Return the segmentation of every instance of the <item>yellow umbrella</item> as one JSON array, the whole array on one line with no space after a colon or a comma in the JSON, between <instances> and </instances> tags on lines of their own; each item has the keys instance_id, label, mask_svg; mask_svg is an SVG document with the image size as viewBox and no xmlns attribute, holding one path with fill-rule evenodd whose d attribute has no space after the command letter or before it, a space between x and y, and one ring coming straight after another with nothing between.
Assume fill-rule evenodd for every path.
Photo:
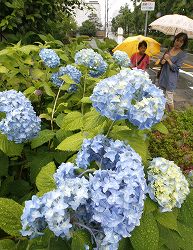
<instances>
[{"instance_id":1,"label":"yellow umbrella","mask_svg":"<svg viewBox=\"0 0 193 250\"><path fill-rule=\"evenodd\" d=\"M138 52L138 46L139 42L143 41L144 39L147 43L147 49L145 53L149 55L150 56L152 56L160 53L160 43L159 43L155 40L153 38L147 37L140 35L136 36L134 36L126 38L123 42L115 47L112 51L115 52L116 50L125 51L128 55L130 58L134 53Z\"/></svg>"}]
</instances>

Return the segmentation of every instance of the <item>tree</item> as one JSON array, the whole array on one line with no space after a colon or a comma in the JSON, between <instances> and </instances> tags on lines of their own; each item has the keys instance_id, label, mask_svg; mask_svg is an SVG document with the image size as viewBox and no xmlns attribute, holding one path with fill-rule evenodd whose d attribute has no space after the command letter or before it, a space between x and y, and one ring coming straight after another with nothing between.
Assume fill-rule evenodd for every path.
<instances>
[{"instance_id":1,"label":"tree","mask_svg":"<svg viewBox=\"0 0 193 250\"><path fill-rule=\"evenodd\" d=\"M131 24L132 22L131 15L131 11L129 9L127 4L123 7L121 7L119 12L118 16L112 19L112 31L116 32L118 28L118 27L122 27L124 31L125 34L128 34L130 31Z\"/></svg>"},{"instance_id":2,"label":"tree","mask_svg":"<svg viewBox=\"0 0 193 250\"><path fill-rule=\"evenodd\" d=\"M64 16L72 14L74 9L76 6L80 7L82 1L78 0L59 0L55 1L43 0L1 0L0 25L0 30L7 32L11 30L13 31L13 33L19 32L24 34L29 31L39 32L49 32L50 28L49 24L51 20L55 21L56 20L61 22Z\"/></svg>"},{"instance_id":3,"label":"tree","mask_svg":"<svg viewBox=\"0 0 193 250\"><path fill-rule=\"evenodd\" d=\"M130 32L138 34L142 32L143 28L143 23L144 15L145 14L140 11L140 7L138 6L135 7L135 11L133 12L131 12L127 4L125 6L120 8L119 13L116 17L112 19L112 31L116 32L118 28L118 27L122 27L124 31L124 34L129 34Z\"/></svg>"},{"instance_id":4,"label":"tree","mask_svg":"<svg viewBox=\"0 0 193 250\"><path fill-rule=\"evenodd\" d=\"M91 21L89 20L87 20L83 22L81 27L79 29L80 35L82 35L95 36L96 34L96 28L95 24Z\"/></svg>"},{"instance_id":5,"label":"tree","mask_svg":"<svg viewBox=\"0 0 193 250\"><path fill-rule=\"evenodd\" d=\"M145 22L145 12L141 12L141 5L140 7L141 0L133 0L132 2L133 4L134 10L135 11L131 12L126 4L125 7L121 7L117 16L112 19L112 31L116 32L118 28L118 27L122 27L124 31L125 35L126 34L130 32L137 34L143 34L144 30ZM173 1L169 0L156 0L155 3L155 9L154 11L150 11L148 17L148 24L152 22L157 19L159 15L164 16L162 15L173 14L180 14L185 15L191 18L193 18L193 9L192 0L177 0Z\"/></svg>"},{"instance_id":6,"label":"tree","mask_svg":"<svg viewBox=\"0 0 193 250\"><path fill-rule=\"evenodd\" d=\"M101 30L99 29L103 26L102 25L99 18L95 12L94 14L93 10L90 15L88 17L91 22L93 22L97 30Z\"/></svg>"}]
</instances>

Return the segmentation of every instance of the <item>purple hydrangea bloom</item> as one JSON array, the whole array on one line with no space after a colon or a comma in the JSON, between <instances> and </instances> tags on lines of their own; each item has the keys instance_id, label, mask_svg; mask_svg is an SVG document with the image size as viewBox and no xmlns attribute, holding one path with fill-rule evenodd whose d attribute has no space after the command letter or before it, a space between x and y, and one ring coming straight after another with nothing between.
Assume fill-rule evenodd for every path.
<instances>
[{"instance_id":1,"label":"purple hydrangea bloom","mask_svg":"<svg viewBox=\"0 0 193 250\"><path fill-rule=\"evenodd\" d=\"M128 120L140 129L149 128L160 121L164 113L165 105L166 101L162 90L161 90L154 85L152 83L148 76L148 74L141 70L137 69L129 70L131 69L124 69L118 74L102 80L96 85L90 98L95 109L103 115L113 120L129 119Z\"/></svg>"},{"instance_id":2,"label":"purple hydrangea bloom","mask_svg":"<svg viewBox=\"0 0 193 250\"><path fill-rule=\"evenodd\" d=\"M107 68L107 64L103 59L101 55L97 53L92 49L83 49L76 53L75 58L75 63L81 65L83 65L89 68L90 69L89 74L94 77L97 77L101 75L105 72Z\"/></svg>"},{"instance_id":3,"label":"purple hydrangea bloom","mask_svg":"<svg viewBox=\"0 0 193 250\"><path fill-rule=\"evenodd\" d=\"M34 111L30 101L20 92L18 92L14 90L8 90L10 91L6 91L0 92L0 112L4 112L6 114L6 118L2 119L0 122L0 131L7 136L9 141L14 141L17 143L21 143L32 139L37 136L40 131L41 127L41 121L39 117L37 117L35 111Z\"/></svg>"},{"instance_id":4,"label":"purple hydrangea bloom","mask_svg":"<svg viewBox=\"0 0 193 250\"><path fill-rule=\"evenodd\" d=\"M58 66L59 66L60 62L60 58L59 57L54 50L50 49L49 49L44 48L40 50L39 55L41 59L42 59L44 63L47 67L54 68Z\"/></svg>"}]
</instances>

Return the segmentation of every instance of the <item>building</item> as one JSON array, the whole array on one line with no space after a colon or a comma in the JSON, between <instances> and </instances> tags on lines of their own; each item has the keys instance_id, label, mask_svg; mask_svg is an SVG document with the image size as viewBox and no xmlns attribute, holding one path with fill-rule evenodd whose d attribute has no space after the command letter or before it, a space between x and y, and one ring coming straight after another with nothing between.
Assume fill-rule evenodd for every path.
<instances>
[{"instance_id":1,"label":"building","mask_svg":"<svg viewBox=\"0 0 193 250\"><path fill-rule=\"evenodd\" d=\"M80 26L81 26L83 22L89 19L88 17L92 12L98 16L100 24L101 22L101 12L100 5L98 1L88 1L84 0L84 4L86 5L83 10L77 9L75 11L75 19L79 27ZM90 8L92 9L87 9Z\"/></svg>"}]
</instances>

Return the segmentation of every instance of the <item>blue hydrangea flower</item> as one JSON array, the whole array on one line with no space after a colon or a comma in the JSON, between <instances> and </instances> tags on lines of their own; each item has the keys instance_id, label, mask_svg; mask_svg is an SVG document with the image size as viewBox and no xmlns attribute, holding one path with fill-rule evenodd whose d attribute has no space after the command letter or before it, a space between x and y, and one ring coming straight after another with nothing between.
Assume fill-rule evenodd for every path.
<instances>
[{"instance_id":1,"label":"blue hydrangea flower","mask_svg":"<svg viewBox=\"0 0 193 250\"><path fill-rule=\"evenodd\" d=\"M77 84L80 83L81 78L82 74L77 68L71 65L67 65L66 67L60 67L59 71L55 73L52 74L51 77L52 82L58 87L61 87L64 83L64 82L60 77L64 75L67 75L75 82L71 84L69 90L71 92L76 90L77 88Z\"/></svg>"},{"instance_id":2,"label":"blue hydrangea flower","mask_svg":"<svg viewBox=\"0 0 193 250\"><path fill-rule=\"evenodd\" d=\"M93 223L98 222L104 235L102 242L102 245L107 245L116 246L121 238L130 236L131 232L139 223L143 210L146 188L146 184L143 167L140 156L129 146L118 140L114 141L109 139L102 135L98 135L92 139L84 139L82 147L77 156L76 163L78 167L87 168L91 162L97 162L97 164L102 170L95 171L94 174L89 176L90 192L90 211L92 211L92 218L89 220Z\"/></svg>"},{"instance_id":3,"label":"blue hydrangea flower","mask_svg":"<svg viewBox=\"0 0 193 250\"><path fill-rule=\"evenodd\" d=\"M66 163L62 163L58 169L57 170L53 177L54 177L55 182L58 188L62 185L63 185L64 180L67 178L74 178L75 176L75 170L78 168L72 163L68 162Z\"/></svg>"},{"instance_id":4,"label":"blue hydrangea flower","mask_svg":"<svg viewBox=\"0 0 193 250\"><path fill-rule=\"evenodd\" d=\"M68 210L69 206L68 201L64 195L61 191L62 190L54 190L43 195L42 200L43 207L42 212L42 213L49 228L56 236L65 237L69 238L70 236L70 231L68 231L72 228L72 224L70 222L70 214Z\"/></svg>"},{"instance_id":5,"label":"blue hydrangea flower","mask_svg":"<svg viewBox=\"0 0 193 250\"><path fill-rule=\"evenodd\" d=\"M54 50L50 49L49 49L44 48L40 50L39 55L41 59L42 59L44 63L47 67L54 68L58 66L59 66L60 62L60 58L59 57Z\"/></svg>"},{"instance_id":6,"label":"blue hydrangea flower","mask_svg":"<svg viewBox=\"0 0 193 250\"><path fill-rule=\"evenodd\" d=\"M129 58L127 53L123 51L117 50L113 53L113 58L118 65L122 67L129 67L131 63L130 58Z\"/></svg>"},{"instance_id":7,"label":"blue hydrangea flower","mask_svg":"<svg viewBox=\"0 0 193 250\"><path fill-rule=\"evenodd\" d=\"M41 233L40 231L48 227L56 236L65 237L70 238L70 230L73 230L73 226L71 222L71 218L78 218L75 212L80 210L80 208L86 204L89 197L89 181L83 176L78 178L73 171L78 168L71 163L62 163L55 174L54 173L54 178L56 182L57 189L50 192L46 193L40 198L33 196L31 201L26 202L23 214L21 218L22 226L22 230L21 232L23 236L29 236L32 238L37 236ZM84 215L85 219L86 217L85 213Z\"/></svg>"},{"instance_id":8,"label":"blue hydrangea flower","mask_svg":"<svg viewBox=\"0 0 193 250\"><path fill-rule=\"evenodd\" d=\"M173 208L176 207L180 208L186 197L190 193L188 183L180 168L173 162L160 157L153 159L150 163L148 174L148 191L150 198L157 202L158 202L161 211L164 212L172 211Z\"/></svg>"},{"instance_id":9,"label":"blue hydrangea flower","mask_svg":"<svg viewBox=\"0 0 193 250\"><path fill-rule=\"evenodd\" d=\"M37 136L40 131L41 127L41 121L39 117L37 117L35 111L34 111L30 101L20 92L18 92L14 90L8 90L10 91L6 91L0 92L0 112L4 112L6 114L6 118L2 119L0 122L0 129L1 133L7 135L9 141L14 141L17 143L21 143L32 139Z\"/></svg>"},{"instance_id":10,"label":"blue hydrangea flower","mask_svg":"<svg viewBox=\"0 0 193 250\"><path fill-rule=\"evenodd\" d=\"M76 53L75 58L75 63L81 65L83 65L89 68L90 69L89 74L93 77L97 77L101 75L105 72L107 68L107 64L103 59L101 55L93 51L95 50L92 49L83 49Z\"/></svg>"},{"instance_id":11,"label":"blue hydrangea flower","mask_svg":"<svg viewBox=\"0 0 193 250\"><path fill-rule=\"evenodd\" d=\"M140 129L149 128L160 121L164 113L165 105L166 101L164 96L163 91L156 87L151 81L148 76L148 74L141 70L137 69L129 70L131 69L125 69L120 71L120 73L102 80L96 85L90 98L95 109L103 115L113 120L129 119L128 120Z\"/></svg>"},{"instance_id":12,"label":"blue hydrangea flower","mask_svg":"<svg viewBox=\"0 0 193 250\"><path fill-rule=\"evenodd\" d=\"M32 238L43 235L43 234L44 233L40 232L46 228L46 223L44 218L43 217L42 210L43 206L42 199L37 197L38 196L33 195L32 198L32 200L26 201L25 200L25 205L22 216L21 217L22 228L21 233L24 236L30 236L30 238Z\"/></svg>"}]
</instances>

